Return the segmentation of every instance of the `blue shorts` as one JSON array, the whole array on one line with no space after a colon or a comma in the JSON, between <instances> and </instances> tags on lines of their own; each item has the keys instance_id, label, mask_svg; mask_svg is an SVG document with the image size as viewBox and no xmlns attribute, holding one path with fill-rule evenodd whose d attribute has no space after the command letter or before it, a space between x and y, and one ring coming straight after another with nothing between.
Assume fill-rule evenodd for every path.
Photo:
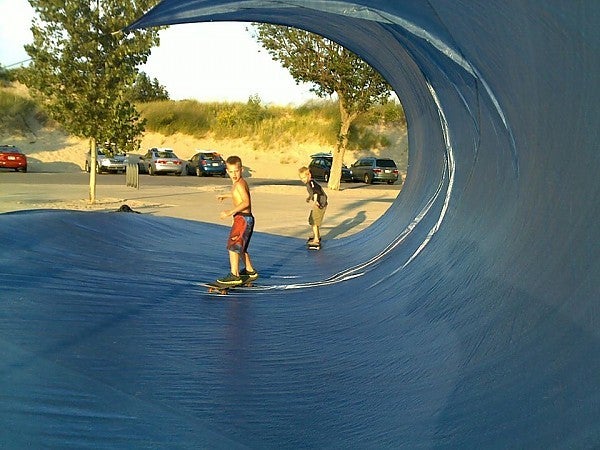
<instances>
[{"instance_id":1,"label":"blue shorts","mask_svg":"<svg viewBox=\"0 0 600 450\"><path fill-rule=\"evenodd\" d=\"M232 252L242 254L246 252L253 232L254 224L254 218L252 214L242 213L234 214L233 223L227 244L227 249Z\"/></svg>"}]
</instances>

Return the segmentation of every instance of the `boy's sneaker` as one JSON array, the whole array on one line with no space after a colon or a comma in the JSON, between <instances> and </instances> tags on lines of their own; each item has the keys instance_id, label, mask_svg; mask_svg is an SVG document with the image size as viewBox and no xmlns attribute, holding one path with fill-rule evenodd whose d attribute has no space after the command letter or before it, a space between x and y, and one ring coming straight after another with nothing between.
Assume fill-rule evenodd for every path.
<instances>
[{"instance_id":1,"label":"boy's sneaker","mask_svg":"<svg viewBox=\"0 0 600 450\"><path fill-rule=\"evenodd\" d=\"M245 269L240 270L240 277L241 277L246 280L252 281L256 280L259 276L257 272L255 271L248 271L244 268Z\"/></svg>"},{"instance_id":2,"label":"boy's sneaker","mask_svg":"<svg viewBox=\"0 0 600 450\"><path fill-rule=\"evenodd\" d=\"M241 276L236 276L231 273L230 272L227 276L219 278L215 281L220 284L230 286L235 286L240 285L244 282Z\"/></svg>"}]
</instances>

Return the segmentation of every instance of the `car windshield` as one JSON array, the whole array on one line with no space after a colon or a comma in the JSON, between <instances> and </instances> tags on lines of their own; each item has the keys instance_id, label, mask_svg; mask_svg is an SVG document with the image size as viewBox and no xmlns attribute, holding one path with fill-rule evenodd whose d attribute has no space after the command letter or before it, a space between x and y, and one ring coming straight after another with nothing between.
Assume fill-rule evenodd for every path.
<instances>
[{"instance_id":1,"label":"car windshield","mask_svg":"<svg viewBox=\"0 0 600 450\"><path fill-rule=\"evenodd\" d=\"M376 161L376 165L380 167L386 167L395 168L396 166L394 161L392 160L383 159L379 159Z\"/></svg>"},{"instance_id":2,"label":"car windshield","mask_svg":"<svg viewBox=\"0 0 600 450\"><path fill-rule=\"evenodd\" d=\"M203 156L205 160L215 160L217 161L221 159L218 155L214 154L204 154Z\"/></svg>"}]
</instances>

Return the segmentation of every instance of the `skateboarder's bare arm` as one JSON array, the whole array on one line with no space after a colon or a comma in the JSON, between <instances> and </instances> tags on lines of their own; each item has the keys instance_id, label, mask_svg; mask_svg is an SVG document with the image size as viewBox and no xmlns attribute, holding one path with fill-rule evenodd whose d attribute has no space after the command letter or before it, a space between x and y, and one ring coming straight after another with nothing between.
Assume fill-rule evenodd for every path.
<instances>
[{"instance_id":1,"label":"skateboarder's bare arm","mask_svg":"<svg viewBox=\"0 0 600 450\"><path fill-rule=\"evenodd\" d=\"M251 213L251 200L248 185L244 179L240 179L234 183L231 194L224 196L218 196L224 198L231 197L234 205L233 209L228 210L221 212L221 218L225 218L233 215L237 213Z\"/></svg>"}]
</instances>

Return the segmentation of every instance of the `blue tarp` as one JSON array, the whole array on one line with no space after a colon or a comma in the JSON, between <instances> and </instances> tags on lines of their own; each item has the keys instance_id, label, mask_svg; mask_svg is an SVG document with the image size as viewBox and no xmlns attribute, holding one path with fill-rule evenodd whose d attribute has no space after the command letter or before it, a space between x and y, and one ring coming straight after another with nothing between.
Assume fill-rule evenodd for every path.
<instances>
[{"instance_id":1,"label":"blue tarp","mask_svg":"<svg viewBox=\"0 0 600 450\"><path fill-rule=\"evenodd\" d=\"M254 260L268 289L239 293L216 301L194 282L222 275L224 227L142 215L44 211L0 215L0 275L4 278L0 314L0 442L6 447L273 447L353 447L590 448L600 446L600 218L599 85L600 3L595 1L531 0L498 1L422 0L390 1L166 1L132 26L139 27L213 20L262 21L299 27L325 35L359 54L385 76L404 103L409 128L410 167L404 190L386 214L363 233L331 242L318 254L307 254L301 240L257 233L253 239Z\"/></svg>"}]
</instances>

